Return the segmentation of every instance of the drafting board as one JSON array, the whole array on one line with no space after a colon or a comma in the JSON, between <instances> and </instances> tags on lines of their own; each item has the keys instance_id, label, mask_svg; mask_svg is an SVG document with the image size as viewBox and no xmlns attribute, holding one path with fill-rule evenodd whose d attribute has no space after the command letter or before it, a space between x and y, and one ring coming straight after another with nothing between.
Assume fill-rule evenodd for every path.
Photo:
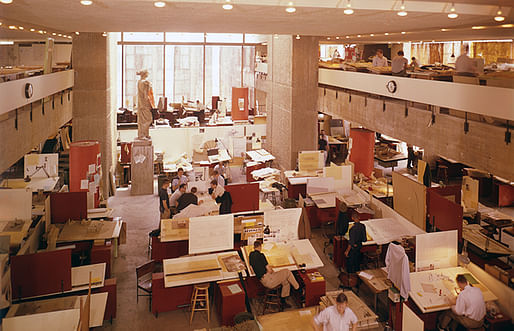
<instances>
[{"instance_id":1,"label":"drafting board","mask_svg":"<svg viewBox=\"0 0 514 331\"><path fill-rule=\"evenodd\" d=\"M26 154L24 157L24 177L29 176L33 178L48 178L47 174L44 172L46 171L50 177L58 177L58 159L59 155L56 153L52 153L50 154ZM43 167L44 169L38 169L39 167Z\"/></svg>"},{"instance_id":2,"label":"drafting board","mask_svg":"<svg viewBox=\"0 0 514 331\"><path fill-rule=\"evenodd\" d=\"M462 183L462 202L464 206L466 211L477 211L478 209L479 182L479 181L472 178L468 176L463 176Z\"/></svg>"},{"instance_id":3,"label":"drafting board","mask_svg":"<svg viewBox=\"0 0 514 331\"><path fill-rule=\"evenodd\" d=\"M189 254L194 254L203 253L233 249L234 245L234 221L232 213L225 215L218 215L190 218L189 227Z\"/></svg>"},{"instance_id":4,"label":"drafting board","mask_svg":"<svg viewBox=\"0 0 514 331\"><path fill-rule=\"evenodd\" d=\"M76 291L88 288L89 284L89 275L91 271L91 288L102 287L104 284L105 276L106 262L102 263L87 265L76 267L71 267L71 280L72 290Z\"/></svg>"},{"instance_id":5,"label":"drafting board","mask_svg":"<svg viewBox=\"0 0 514 331\"><path fill-rule=\"evenodd\" d=\"M422 184L394 171L392 175L393 181L393 192L394 190L393 200L394 210L420 228L424 230L426 229L426 187Z\"/></svg>"},{"instance_id":6,"label":"drafting board","mask_svg":"<svg viewBox=\"0 0 514 331\"><path fill-rule=\"evenodd\" d=\"M322 169L324 164L324 154L320 151L303 151L299 153L298 159L299 171L311 171L315 170Z\"/></svg>"},{"instance_id":7,"label":"drafting board","mask_svg":"<svg viewBox=\"0 0 514 331\"><path fill-rule=\"evenodd\" d=\"M264 214L264 224L269 226L271 230L280 230L280 236L279 240L282 241L298 240L298 228L302 210L301 208L289 208L287 209L281 209L265 211Z\"/></svg>"},{"instance_id":8,"label":"drafting board","mask_svg":"<svg viewBox=\"0 0 514 331\"><path fill-rule=\"evenodd\" d=\"M312 178L308 178L307 180L306 192L309 196L310 194L323 193L334 192L334 179L329 177L316 177Z\"/></svg>"},{"instance_id":9,"label":"drafting board","mask_svg":"<svg viewBox=\"0 0 514 331\"><path fill-rule=\"evenodd\" d=\"M457 230L448 231L435 232L416 235L416 259L415 261L416 271L420 271L434 269L448 268L457 266L457 238L458 234Z\"/></svg>"}]
</instances>

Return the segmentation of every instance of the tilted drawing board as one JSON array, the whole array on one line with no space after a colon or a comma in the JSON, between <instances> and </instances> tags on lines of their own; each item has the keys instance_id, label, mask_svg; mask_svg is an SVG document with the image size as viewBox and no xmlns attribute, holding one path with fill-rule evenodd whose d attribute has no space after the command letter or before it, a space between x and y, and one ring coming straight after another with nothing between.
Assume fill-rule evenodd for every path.
<instances>
[{"instance_id":1,"label":"tilted drawing board","mask_svg":"<svg viewBox=\"0 0 514 331\"><path fill-rule=\"evenodd\" d=\"M280 230L280 236L279 240L281 241L298 240L298 231L299 223L302 212L302 208L288 208L286 209L281 209L265 211L264 214L264 224L270 227L271 231Z\"/></svg>"},{"instance_id":2,"label":"tilted drawing board","mask_svg":"<svg viewBox=\"0 0 514 331\"><path fill-rule=\"evenodd\" d=\"M191 217L189 223L189 254L195 254L213 252L233 249L234 245L234 220L232 214L228 214L224 215L218 215L198 217Z\"/></svg>"},{"instance_id":3,"label":"tilted drawing board","mask_svg":"<svg viewBox=\"0 0 514 331\"><path fill-rule=\"evenodd\" d=\"M420 271L437 269L453 267L457 267L457 238L458 234L457 230L436 232L416 235L416 259L415 261L416 271Z\"/></svg>"},{"instance_id":4,"label":"tilted drawing board","mask_svg":"<svg viewBox=\"0 0 514 331\"><path fill-rule=\"evenodd\" d=\"M32 216L31 212L32 210L32 193L30 189L2 189L0 192L0 221L14 221L15 219L22 220L31 220Z\"/></svg>"},{"instance_id":5,"label":"tilted drawing board","mask_svg":"<svg viewBox=\"0 0 514 331\"><path fill-rule=\"evenodd\" d=\"M394 210L420 228L426 231L426 186L399 173L394 172L392 174L394 195L393 196L393 200Z\"/></svg>"},{"instance_id":6,"label":"tilted drawing board","mask_svg":"<svg viewBox=\"0 0 514 331\"><path fill-rule=\"evenodd\" d=\"M318 170L323 168L324 162L324 154L320 151L300 151L298 158L298 163L299 171L313 171Z\"/></svg>"}]
</instances>

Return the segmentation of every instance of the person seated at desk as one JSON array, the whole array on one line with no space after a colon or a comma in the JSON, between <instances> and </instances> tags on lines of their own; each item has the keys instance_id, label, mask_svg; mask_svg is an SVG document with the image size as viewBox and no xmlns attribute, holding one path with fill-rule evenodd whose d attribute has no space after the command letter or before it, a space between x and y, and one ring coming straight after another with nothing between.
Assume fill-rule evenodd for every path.
<instances>
[{"instance_id":1,"label":"person seated at desk","mask_svg":"<svg viewBox=\"0 0 514 331\"><path fill-rule=\"evenodd\" d=\"M456 59L455 66L456 75L465 76L469 76L473 77L477 75L478 72L477 63L472 59L468 56L469 46L467 45L463 45L461 55Z\"/></svg>"},{"instance_id":2,"label":"person seated at desk","mask_svg":"<svg viewBox=\"0 0 514 331\"><path fill-rule=\"evenodd\" d=\"M228 179L228 174L227 163L228 162L224 161L219 163L214 167L214 171L217 171L224 180L226 182Z\"/></svg>"},{"instance_id":3,"label":"person seated at desk","mask_svg":"<svg viewBox=\"0 0 514 331\"><path fill-rule=\"evenodd\" d=\"M358 319L354 312L348 307L348 301L347 297L344 293L340 293L336 299L336 305L328 307L315 316L312 322L315 331L350 331L350 326L352 331L356 331Z\"/></svg>"},{"instance_id":4,"label":"person seated at desk","mask_svg":"<svg viewBox=\"0 0 514 331\"><path fill-rule=\"evenodd\" d=\"M265 255L261 252L262 246L261 241L257 240L254 243L254 250L249 255L249 262L254 272L264 287L271 289L275 288L280 285L282 285L280 301L281 303L281 310L292 307L285 302L290 293L290 285L292 285L296 291L299 289L299 284L289 269L285 269L275 272L269 265Z\"/></svg>"},{"instance_id":5,"label":"person seated at desk","mask_svg":"<svg viewBox=\"0 0 514 331\"><path fill-rule=\"evenodd\" d=\"M220 174L219 170L216 170L216 168L213 172L213 180L215 180L216 181L218 186L223 187L225 186L225 181L224 177Z\"/></svg>"},{"instance_id":6,"label":"person seated at desk","mask_svg":"<svg viewBox=\"0 0 514 331\"><path fill-rule=\"evenodd\" d=\"M179 189L175 190L171 196L170 199L170 204L172 209L174 213L177 211L178 199L185 193L187 185L185 184L180 184Z\"/></svg>"},{"instance_id":7,"label":"person seated at desk","mask_svg":"<svg viewBox=\"0 0 514 331\"><path fill-rule=\"evenodd\" d=\"M480 289L469 284L467 279L462 273L456 276L456 282L461 291L455 299L455 297L449 298L450 304L452 305L451 309L446 311L441 315L439 317L439 330L446 330L456 330L459 323L466 328L471 329L481 328L484 322L484 318L486 314L486 310L484 298L481 290Z\"/></svg>"},{"instance_id":8,"label":"person seated at desk","mask_svg":"<svg viewBox=\"0 0 514 331\"><path fill-rule=\"evenodd\" d=\"M232 199L230 193L226 191L222 186L218 185L218 181L215 179L213 179L210 184L211 187L209 188L208 192L211 196L216 202L216 203L220 203L219 210L219 214L231 214Z\"/></svg>"},{"instance_id":9,"label":"person seated at desk","mask_svg":"<svg viewBox=\"0 0 514 331\"><path fill-rule=\"evenodd\" d=\"M161 188L159 188L159 192L160 212L160 218L162 219L166 219L170 218L170 204L169 200L168 189L170 184L170 180L166 178L163 181Z\"/></svg>"},{"instance_id":10,"label":"person seated at desk","mask_svg":"<svg viewBox=\"0 0 514 331\"><path fill-rule=\"evenodd\" d=\"M196 195L197 191L197 187L192 187L190 192L183 193L177 200L177 211L179 212L191 204L198 205L198 198Z\"/></svg>"},{"instance_id":11,"label":"person seated at desk","mask_svg":"<svg viewBox=\"0 0 514 331\"><path fill-rule=\"evenodd\" d=\"M415 69L420 67L420 65L416 58L417 57L412 57L411 60L411 62L409 66L413 69L415 70Z\"/></svg>"},{"instance_id":12,"label":"person seated at desk","mask_svg":"<svg viewBox=\"0 0 514 331\"><path fill-rule=\"evenodd\" d=\"M364 243L367 239L365 225L361 223L359 218L357 214L353 214L351 219L355 222L349 232L349 244L345 254L347 258L347 273L355 273L359 271L362 258L361 250L363 241Z\"/></svg>"},{"instance_id":13,"label":"person seated at desk","mask_svg":"<svg viewBox=\"0 0 514 331\"><path fill-rule=\"evenodd\" d=\"M383 50L381 49L377 49L375 58L373 56L372 65L374 67L386 67L388 63L387 57L383 56Z\"/></svg>"},{"instance_id":14,"label":"person seated at desk","mask_svg":"<svg viewBox=\"0 0 514 331\"><path fill-rule=\"evenodd\" d=\"M184 171L182 167L179 167L177 173L177 177L174 178L172 182L172 192L173 192L182 184L187 184L188 180L188 178L184 175Z\"/></svg>"},{"instance_id":15,"label":"person seated at desk","mask_svg":"<svg viewBox=\"0 0 514 331\"><path fill-rule=\"evenodd\" d=\"M406 71L408 66L408 62L407 58L404 57L404 52L400 50L400 51L397 52L397 56L392 59L392 75L395 76L407 76L407 75Z\"/></svg>"}]
</instances>

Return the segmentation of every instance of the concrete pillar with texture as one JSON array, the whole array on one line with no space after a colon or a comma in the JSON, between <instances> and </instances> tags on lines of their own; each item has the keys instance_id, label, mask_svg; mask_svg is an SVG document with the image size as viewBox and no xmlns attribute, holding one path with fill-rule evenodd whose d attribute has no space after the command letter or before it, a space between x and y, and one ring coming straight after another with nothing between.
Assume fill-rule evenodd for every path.
<instances>
[{"instance_id":1,"label":"concrete pillar with texture","mask_svg":"<svg viewBox=\"0 0 514 331\"><path fill-rule=\"evenodd\" d=\"M73 69L76 71L73 104L73 141L86 140L96 140L100 142L102 169L102 193L105 199L109 196L110 174L114 174L116 150L116 104L116 89L115 78L116 73L115 66L116 46L111 37L105 37L100 33L82 33L73 39L72 58Z\"/></svg>"},{"instance_id":2,"label":"concrete pillar with texture","mask_svg":"<svg viewBox=\"0 0 514 331\"><path fill-rule=\"evenodd\" d=\"M276 156L278 165L284 169L290 169L295 167L298 152L304 150L315 150L317 146L317 97L318 75L317 65L318 51L318 37L303 37L299 40L289 35L281 35L270 39L268 46L269 71L268 78L270 82L267 97L267 103L272 105L268 107L267 136L267 147L271 149L272 154Z\"/></svg>"}]
</instances>

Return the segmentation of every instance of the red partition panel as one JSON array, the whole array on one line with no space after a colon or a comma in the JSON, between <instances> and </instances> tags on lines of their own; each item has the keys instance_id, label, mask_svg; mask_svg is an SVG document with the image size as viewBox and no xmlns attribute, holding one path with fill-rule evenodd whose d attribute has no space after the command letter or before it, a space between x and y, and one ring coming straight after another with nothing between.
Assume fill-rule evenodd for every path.
<instances>
[{"instance_id":1,"label":"red partition panel","mask_svg":"<svg viewBox=\"0 0 514 331\"><path fill-rule=\"evenodd\" d=\"M460 241L462 237L463 217L463 210L462 206L451 201L433 191L428 190L427 195L428 195L427 202L427 212L430 224L435 225L435 228L441 230L441 231L458 230L458 240Z\"/></svg>"},{"instance_id":2,"label":"red partition panel","mask_svg":"<svg viewBox=\"0 0 514 331\"><path fill-rule=\"evenodd\" d=\"M246 311L245 300L245 292L243 291L233 294L229 288L229 286L236 284L242 289L242 285L241 285L239 280L232 281L228 281L221 283L217 283L216 289L215 304L218 313L220 324L224 326L234 325L234 317L239 313Z\"/></svg>"},{"instance_id":3,"label":"red partition panel","mask_svg":"<svg viewBox=\"0 0 514 331\"><path fill-rule=\"evenodd\" d=\"M447 198L458 204L462 203L461 202L461 191L462 189L460 185L452 185L454 186L435 187L427 188L427 191L430 191L438 194L439 195ZM429 199L430 195L428 193L427 195L427 206L429 203Z\"/></svg>"},{"instance_id":4,"label":"red partition panel","mask_svg":"<svg viewBox=\"0 0 514 331\"><path fill-rule=\"evenodd\" d=\"M232 120L248 120L249 111L248 92L248 88L246 87L240 88L236 87L232 87L232 108L231 112ZM242 104L239 103L241 98Z\"/></svg>"},{"instance_id":5,"label":"red partition panel","mask_svg":"<svg viewBox=\"0 0 514 331\"><path fill-rule=\"evenodd\" d=\"M71 143L70 147L69 166L70 170L69 181L70 192L89 192L89 183L94 183L95 175L99 175L100 163L100 145L98 141L80 141ZM95 202L94 200L95 209L99 204L99 186L95 184L94 191ZM86 187L82 181L87 181L88 185Z\"/></svg>"},{"instance_id":6,"label":"red partition panel","mask_svg":"<svg viewBox=\"0 0 514 331\"><path fill-rule=\"evenodd\" d=\"M87 219L87 192L62 192L60 193L51 193L50 197L51 211L51 223L64 223L71 219L72 220L78 220Z\"/></svg>"},{"instance_id":7,"label":"red partition panel","mask_svg":"<svg viewBox=\"0 0 514 331\"><path fill-rule=\"evenodd\" d=\"M152 313L156 314L163 312L176 310L180 309L179 306L190 304L193 291L193 285L188 285L168 288L164 287L164 273L152 273Z\"/></svg>"},{"instance_id":8,"label":"red partition panel","mask_svg":"<svg viewBox=\"0 0 514 331\"><path fill-rule=\"evenodd\" d=\"M250 183L248 184L231 184L224 187L231 195L232 200L233 204L231 209L232 213L242 212L249 211L255 211L259 210L259 183Z\"/></svg>"},{"instance_id":9,"label":"red partition panel","mask_svg":"<svg viewBox=\"0 0 514 331\"><path fill-rule=\"evenodd\" d=\"M374 156L375 136L374 132L366 129L358 128L351 128L350 133L350 137L352 140L352 146L350 154L350 161L354 163L354 171L355 173L359 172L364 174L365 176L370 177L374 167Z\"/></svg>"},{"instance_id":10,"label":"red partition panel","mask_svg":"<svg viewBox=\"0 0 514 331\"><path fill-rule=\"evenodd\" d=\"M61 249L59 250L47 251L39 253L11 256L11 273L12 295L14 299L57 293L64 291L71 290L71 249Z\"/></svg>"}]
</instances>

